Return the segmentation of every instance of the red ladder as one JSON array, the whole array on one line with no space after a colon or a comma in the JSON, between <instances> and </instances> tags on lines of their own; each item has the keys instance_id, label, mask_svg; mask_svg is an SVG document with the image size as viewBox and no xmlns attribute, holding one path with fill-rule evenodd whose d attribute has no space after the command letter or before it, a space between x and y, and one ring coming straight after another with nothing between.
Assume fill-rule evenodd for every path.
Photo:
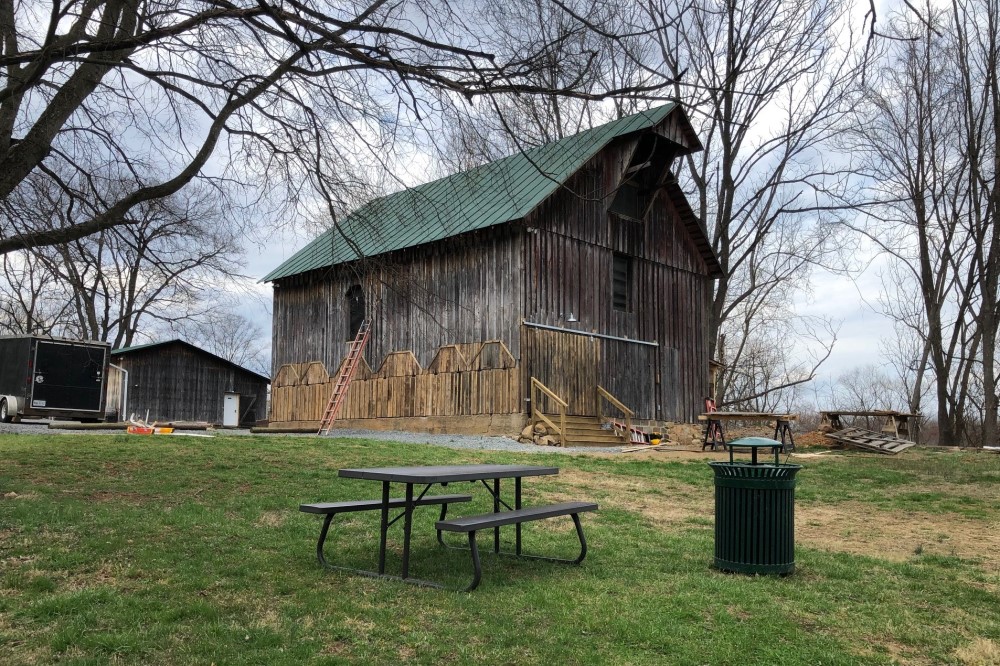
<instances>
[{"instance_id":1,"label":"red ladder","mask_svg":"<svg viewBox=\"0 0 1000 666\"><path fill-rule=\"evenodd\" d=\"M349 386L355 373L365 346L370 336L371 320L366 318L359 328L355 338L351 344L347 358L336 384L321 421L321 425L317 434L322 435L328 434L346 397Z\"/></svg>"}]
</instances>

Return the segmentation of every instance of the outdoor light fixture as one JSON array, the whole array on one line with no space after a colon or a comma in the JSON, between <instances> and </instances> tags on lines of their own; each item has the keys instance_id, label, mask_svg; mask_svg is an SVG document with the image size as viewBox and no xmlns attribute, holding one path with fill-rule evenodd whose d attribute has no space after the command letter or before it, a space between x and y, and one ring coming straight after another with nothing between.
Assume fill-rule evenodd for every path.
<instances>
[{"instance_id":1,"label":"outdoor light fixture","mask_svg":"<svg viewBox=\"0 0 1000 666\"><path fill-rule=\"evenodd\" d=\"M577 319L572 312L570 312L566 320L568 322L575 322L579 321Z\"/></svg>"}]
</instances>

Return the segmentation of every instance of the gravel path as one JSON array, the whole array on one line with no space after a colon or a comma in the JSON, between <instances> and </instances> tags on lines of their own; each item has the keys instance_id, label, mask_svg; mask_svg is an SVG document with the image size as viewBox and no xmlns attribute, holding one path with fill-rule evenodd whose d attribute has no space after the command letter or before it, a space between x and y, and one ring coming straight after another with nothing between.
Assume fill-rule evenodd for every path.
<instances>
[{"instance_id":1,"label":"gravel path","mask_svg":"<svg viewBox=\"0 0 1000 666\"><path fill-rule=\"evenodd\" d=\"M384 441L391 441L412 444L429 444L458 449L491 450L524 453L618 453L624 447L546 447L521 443L511 438L492 436L437 434L392 431L348 430L337 430L330 437L352 437ZM0 423L0 434L122 434L122 429L99 429L77 430L49 428L47 421L29 421L21 423ZM248 430L238 429L228 430L217 433L232 436L243 436L252 434ZM295 436L316 437L312 434L290 434L281 436Z\"/></svg>"},{"instance_id":2,"label":"gravel path","mask_svg":"<svg viewBox=\"0 0 1000 666\"><path fill-rule=\"evenodd\" d=\"M591 453L598 452L609 453L620 452L623 447L547 447L522 443L508 437L417 433L393 431L337 430L330 436L343 437L352 437L417 444L429 444L458 449L492 450L525 453Z\"/></svg>"}]
</instances>

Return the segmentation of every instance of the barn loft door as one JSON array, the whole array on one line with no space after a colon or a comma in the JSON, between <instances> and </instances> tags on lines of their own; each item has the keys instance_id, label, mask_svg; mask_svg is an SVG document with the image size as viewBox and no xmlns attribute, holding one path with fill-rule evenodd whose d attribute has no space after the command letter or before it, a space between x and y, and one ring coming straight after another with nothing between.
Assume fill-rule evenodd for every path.
<instances>
[{"instance_id":1,"label":"barn loft door","mask_svg":"<svg viewBox=\"0 0 1000 666\"><path fill-rule=\"evenodd\" d=\"M348 290L346 294L346 299L348 303L349 317L349 330L346 340L353 341L357 335L365 319L366 309L365 297L362 288L359 284L354 284Z\"/></svg>"},{"instance_id":2,"label":"barn loft door","mask_svg":"<svg viewBox=\"0 0 1000 666\"><path fill-rule=\"evenodd\" d=\"M619 183L609 208L610 212L629 219L641 221L645 218L653 201L656 190L669 172L668 168L676 153L677 145L653 133L647 133L641 137Z\"/></svg>"}]
</instances>

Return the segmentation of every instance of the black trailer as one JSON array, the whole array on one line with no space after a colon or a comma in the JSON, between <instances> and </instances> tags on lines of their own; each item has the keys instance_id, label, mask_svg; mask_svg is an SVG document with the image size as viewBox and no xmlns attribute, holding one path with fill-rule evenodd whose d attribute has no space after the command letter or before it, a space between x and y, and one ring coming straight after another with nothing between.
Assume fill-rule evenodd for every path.
<instances>
[{"instance_id":1,"label":"black trailer","mask_svg":"<svg viewBox=\"0 0 1000 666\"><path fill-rule=\"evenodd\" d=\"M23 417L44 418L73 418L87 420L103 420L110 350L109 343L93 341L80 341L39 336L0 336L0 421L6 422Z\"/></svg>"}]
</instances>

